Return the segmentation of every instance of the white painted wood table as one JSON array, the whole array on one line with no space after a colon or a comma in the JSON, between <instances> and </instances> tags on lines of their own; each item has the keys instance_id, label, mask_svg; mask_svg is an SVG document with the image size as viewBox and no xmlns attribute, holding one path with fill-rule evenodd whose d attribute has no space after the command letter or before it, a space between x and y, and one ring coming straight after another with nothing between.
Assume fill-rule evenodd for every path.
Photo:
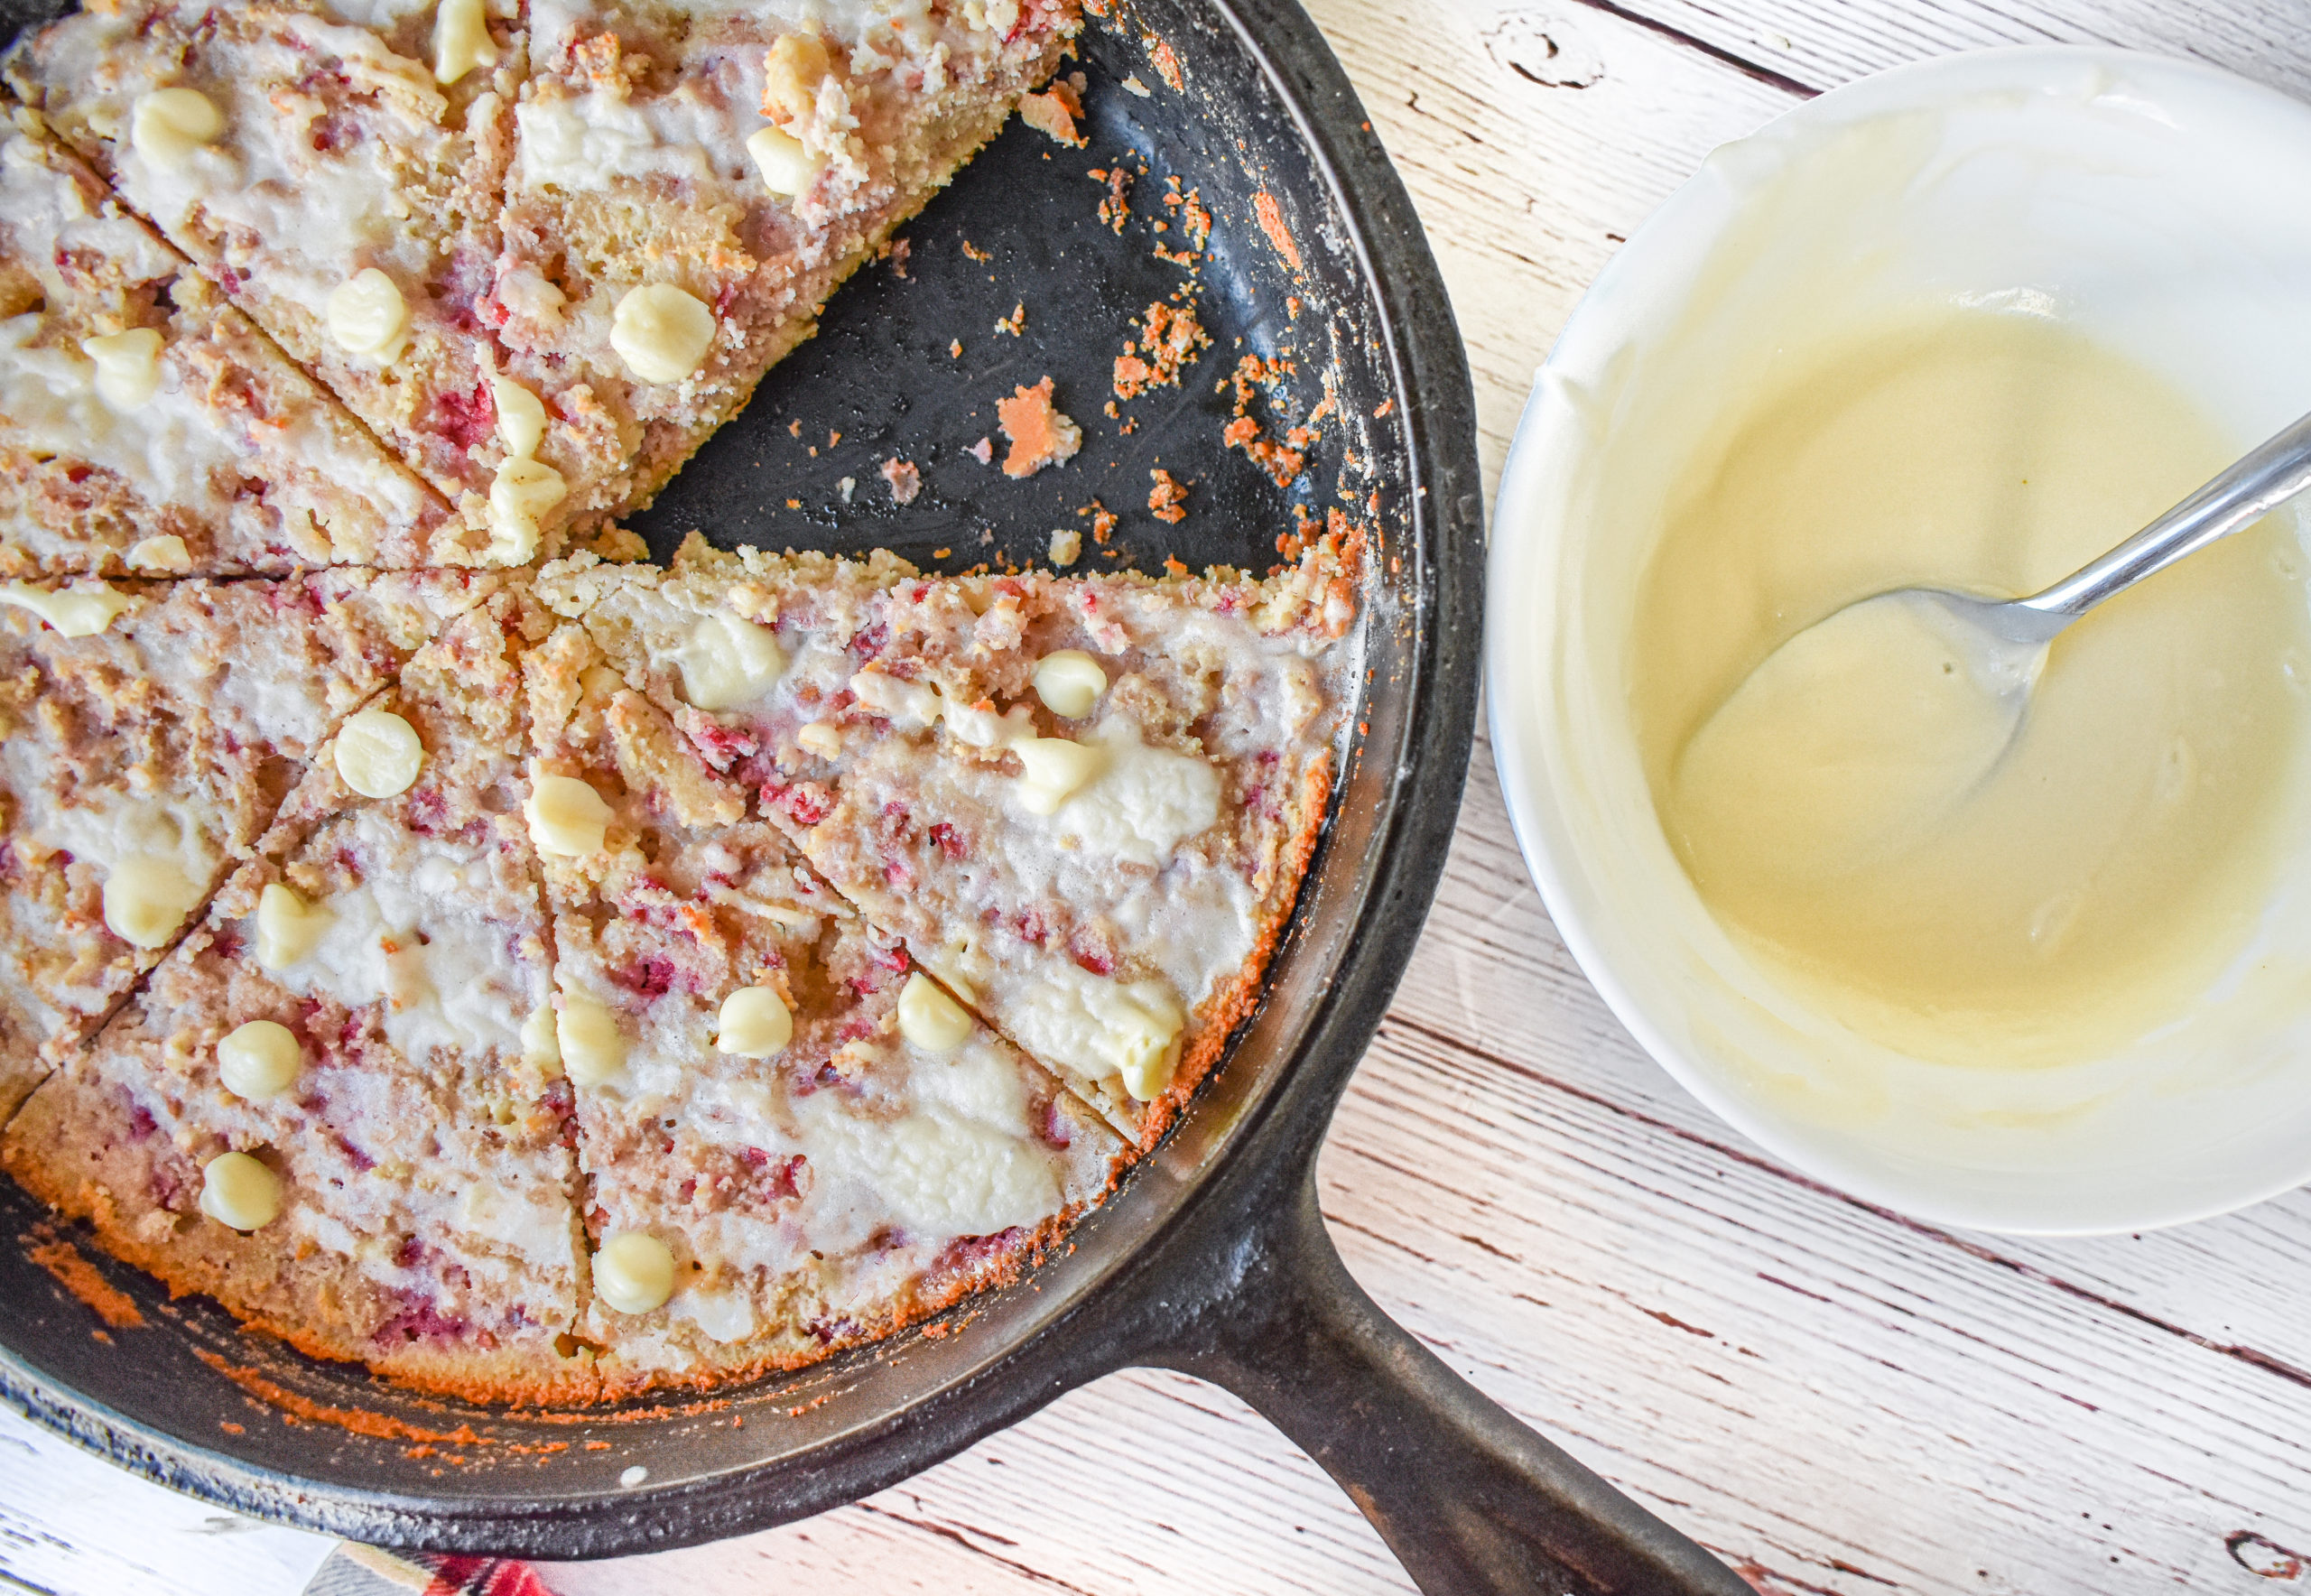
<instances>
[{"instance_id":1,"label":"white painted wood table","mask_svg":"<svg viewBox=\"0 0 2311 1596\"><path fill-rule=\"evenodd\" d=\"M1443 894L1393 1009L1344 1102L1321 1167L1324 1208L1355 1276L1457 1369L1775 1593L2252 1591L2311 1584L2311 1192L2176 1232L2084 1241L2019 1242L1943 1232L1878 1212L1800 1180L1712 1120L1640 1054L1578 973L1527 881L1480 741ZM1317 0L1314 6L1420 205L1473 357L1488 469L1496 472L1534 369L1574 301L1613 249L1708 152L1816 90L1915 57L2002 42L2098 40L2201 57L2311 97L2311 6L2296 0ZM1168 1373L1115 1376L912 1482L816 1520L704 1549L547 1571L562 1596L807 1591L1156 1593L1405 1591L1407 1581L1344 1497L1263 1422L1218 1389ZM14 1418L0 1415L0 1582L91 1596L291 1596L328 1550L320 1539L235 1519L121 1476Z\"/></svg>"}]
</instances>

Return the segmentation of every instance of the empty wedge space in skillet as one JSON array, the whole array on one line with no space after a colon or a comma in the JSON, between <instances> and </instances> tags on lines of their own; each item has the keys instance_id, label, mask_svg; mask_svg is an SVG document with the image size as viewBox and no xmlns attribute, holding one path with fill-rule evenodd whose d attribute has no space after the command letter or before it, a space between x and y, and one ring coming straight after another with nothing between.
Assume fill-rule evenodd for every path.
<instances>
[{"instance_id":1,"label":"empty wedge space in skillet","mask_svg":"<svg viewBox=\"0 0 2311 1596\"><path fill-rule=\"evenodd\" d=\"M812 872L776 827L749 813L749 790L701 766L663 710L625 685L582 627L570 622L525 658L534 753L526 812L554 911L561 1061L573 1089L596 1289L580 1335L599 1346L605 1393L794 1367L926 1316L971 1291L1011 1277L1109 1184L1124 1148L1091 1112L916 972L894 938L872 930Z\"/></svg>"},{"instance_id":2,"label":"empty wedge space in skillet","mask_svg":"<svg viewBox=\"0 0 2311 1596\"><path fill-rule=\"evenodd\" d=\"M1212 1063L1250 1004L1324 816L1352 651L1338 644L1353 619L1358 547L1332 539L1265 581L1226 571L1159 581L1129 573L923 578L888 554L865 561L713 552L693 540L667 571L606 566L582 557L542 573L541 598L581 620L620 681L642 690L682 732L677 747L698 778L730 781L870 923L900 934L911 957L1028 1053L1055 1070L1129 1142L1149 1146Z\"/></svg>"},{"instance_id":3,"label":"empty wedge space in skillet","mask_svg":"<svg viewBox=\"0 0 2311 1596\"><path fill-rule=\"evenodd\" d=\"M68 17L22 40L5 60L5 81L456 506L469 554L517 564L647 502L706 437L744 405L765 370L812 330L824 299L999 129L1020 94L1049 74L1078 24L1073 6L1042 0L890 15L870 7L499 4L397 0L360 13L300 0L224 7L179 0L153 8L101 7Z\"/></svg>"},{"instance_id":4,"label":"empty wedge space in skillet","mask_svg":"<svg viewBox=\"0 0 2311 1596\"><path fill-rule=\"evenodd\" d=\"M343 718L384 686L413 650L499 579L466 573L328 571L291 579L39 589L19 583L0 591L0 793L8 829L0 877L0 1106L12 1108L53 1061L68 1053L160 958L227 875L253 855L277 807Z\"/></svg>"},{"instance_id":5,"label":"empty wedge space in skillet","mask_svg":"<svg viewBox=\"0 0 2311 1596\"><path fill-rule=\"evenodd\" d=\"M552 1060L548 924L520 813L519 593L508 589L455 620L344 727L286 801L259 857L235 873L207 914L92 1043L33 1094L4 1138L8 1172L66 1214L90 1221L107 1248L183 1291L199 1290L312 1355L354 1359L428 1388L515 1401L584 1395L593 1388L590 1364L571 1340L585 1290L568 1133L569 1092Z\"/></svg>"},{"instance_id":6,"label":"empty wedge space in skillet","mask_svg":"<svg viewBox=\"0 0 2311 1596\"><path fill-rule=\"evenodd\" d=\"M95 574L226 575L342 563L404 568L459 558L447 504L390 456L167 244L122 207L75 156L29 129L32 116L19 110L15 123L0 122L0 577Z\"/></svg>"}]
</instances>

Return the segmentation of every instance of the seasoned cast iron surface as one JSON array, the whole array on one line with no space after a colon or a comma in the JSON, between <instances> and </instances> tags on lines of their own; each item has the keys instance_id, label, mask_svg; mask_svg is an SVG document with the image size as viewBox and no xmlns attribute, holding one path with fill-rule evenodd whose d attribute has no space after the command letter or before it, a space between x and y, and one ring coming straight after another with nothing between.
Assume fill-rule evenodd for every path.
<instances>
[{"instance_id":1,"label":"seasoned cast iron surface","mask_svg":"<svg viewBox=\"0 0 2311 1596\"><path fill-rule=\"evenodd\" d=\"M1472 418L1457 337L1409 207L1320 36L1290 0L1146 0L1133 14L1090 23L1074 63L1089 79L1086 150L1064 148L1016 121L905 232L905 264L870 264L828 306L821 332L771 374L749 407L634 524L662 559L694 527L721 545L896 551L930 568L1042 562L1053 527L1084 533L1083 570L1223 562L1266 571L1297 505L1350 509L1382 538L1366 590L1358 742L1266 1003L1183 1124L1026 1286L967 1304L939 1329L706 1399L670 1397L610 1413L511 1414L425 1399L245 1333L203 1298L172 1304L150 1278L79 1248L144 1320L108 1328L32 1257L42 1213L0 1180L0 1386L41 1417L147 1473L227 1505L379 1542L580 1556L693 1541L815 1512L926 1466L1127 1356L1091 1310L1143 1240L1176 1213L1266 1109L1297 1117L1309 1147L1373 1025L1431 895L1467 760L1481 560ZM1120 405L1132 432L1101 413L1133 319L1192 277L1154 253L1188 242L1162 198L1175 174L1215 218L1193 302L1212 341L1174 387ZM1270 437L1306 417L1332 380L1339 399L1302 479L1286 489L1220 440L1235 396L1213 391L1246 353L1295 361L1284 408L1252 411ZM1073 462L1016 482L965 451L997 431L994 401L1047 375L1086 440ZM1122 160L1132 172L1130 220L1118 236L1096 213L1106 187L1088 174ZM1186 522L1168 527L1148 514L1149 470L1160 464L1188 489ZM922 469L922 497L899 507L877 468L896 454ZM1256 193L1268 193L1302 264L1295 273L1254 218ZM1109 558L1078 512L1096 498L1119 517ZM1166 87L1149 42L1160 37L1186 72L1186 93ZM0 32L51 5L0 0ZM1022 337L995 329L1024 304Z\"/></svg>"}]
</instances>

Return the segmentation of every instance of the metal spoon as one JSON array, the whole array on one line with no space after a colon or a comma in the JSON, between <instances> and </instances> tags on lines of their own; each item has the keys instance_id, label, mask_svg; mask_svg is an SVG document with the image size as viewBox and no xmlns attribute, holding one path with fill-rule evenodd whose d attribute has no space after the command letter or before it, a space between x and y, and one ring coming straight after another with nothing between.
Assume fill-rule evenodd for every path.
<instances>
[{"instance_id":1,"label":"metal spoon","mask_svg":"<svg viewBox=\"0 0 2311 1596\"><path fill-rule=\"evenodd\" d=\"M1845 606L1783 642L1714 710L1679 754L1675 775L1690 835L1715 838L1711 855L1729 858L1757 849L1757 817L1778 816L1805 831L1805 858L1795 864L1777 851L1751 861L1760 869L1842 872L1926 833L1988 778L2016 738L2053 638L2084 614L2159 571L2250 524L2311 486L2311 416L2306 416L2246 456L2111 552L2038 594L2005 601L1931 586L1898 589Z\"/></svg>"},{"instance_id":2,"label":"metal spoon","mask_svg":"<svg viewBox=\"0 0 2311 1596\"><path fill-rule=\"evenodd\" d=\"M1874 604L1906 598L1934 600L1991 637L2010 644L2043 645L2087 612L2141 580L2245 527L2311 487L2311 416L2307 414L2266 441L2121 543L2066 578L2030 597L2001 601L1947 589L1921 587L1898 589L1857 602Z\"/></svg>"}]
</instances>

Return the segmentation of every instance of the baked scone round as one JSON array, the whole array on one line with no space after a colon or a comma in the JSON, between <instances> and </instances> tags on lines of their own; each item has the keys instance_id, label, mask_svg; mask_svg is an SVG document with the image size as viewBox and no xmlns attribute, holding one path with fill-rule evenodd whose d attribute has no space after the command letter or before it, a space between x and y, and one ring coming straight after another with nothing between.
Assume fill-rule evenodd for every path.
<instances>
[{"instance_id":1,"label":"baked scone round","mask_svg":"<svg viewBox=\"0 0 2311 1596\"><path fill-rule=\"evenodd\" d=\"M316 1354L474 1399L585 1401L797 1366L915 1322L1026 1267L1171 1122L1250 1005L1324 819L1361 549L1351 534L1319 537L1275 573L925 576L900 559L685 548L669 569L635 562L618 529L814 327L821 305L1053 72L1079 23L1072 0L747 5L605 0L170 0L92 4L8 51L0 172L0 1165L108 1249Z\"/></svg>"}]
</instances>

